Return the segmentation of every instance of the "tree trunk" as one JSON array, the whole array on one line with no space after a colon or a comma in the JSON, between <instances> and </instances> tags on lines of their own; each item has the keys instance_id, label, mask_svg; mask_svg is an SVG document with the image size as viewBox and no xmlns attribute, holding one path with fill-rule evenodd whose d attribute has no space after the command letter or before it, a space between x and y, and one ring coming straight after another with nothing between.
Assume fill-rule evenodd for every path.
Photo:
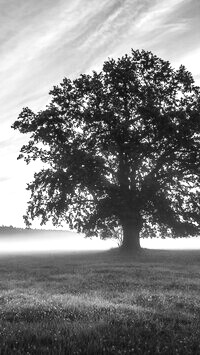
<instances>
[{"instance_id":1,"label":"tree trunk","mask_svg":"<svg viewBox=\"0 0 200 355\"><path fill-rule=\"evenodd\" d=\"M140 241L139 240L139 236L141 228L141 226L132 219L130 220L123 221L122 225L123 233L123 239L122 243L121 250L126 253L135 254L141 251Z\"/></svg>"}]
</instances>

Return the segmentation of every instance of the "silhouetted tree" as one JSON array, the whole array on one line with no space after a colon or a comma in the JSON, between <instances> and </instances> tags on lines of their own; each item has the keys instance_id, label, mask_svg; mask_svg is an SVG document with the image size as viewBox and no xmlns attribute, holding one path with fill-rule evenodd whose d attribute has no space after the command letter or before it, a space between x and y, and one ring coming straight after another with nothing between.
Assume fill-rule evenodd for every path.
<instances>
[{"instance_id":1,"label":"silhouetted tree","mask_svg":"<svg viewBox=\"0 0 200 355\"><path fill-rule=\"evenodd\" d=\"M31 195L25 219L27 224L36 217L40 217L43 225L51 218L54 225L58 225L64 221L71 227L90 236L99 235L103 238L115 236L122 228L123 236L122 249L131 251L140 249L139 236L165 236L178 237L198 235L200 222L200 190L200 88L195 86L192 76L182 65L178 70L174 70L169 63L146 51L132 50L131 55L126 55L117 60L111 59L105 62L100 73L94 72L90 75L82 75L73 81L67 78L50 92L52 100L45 110L35 114L28 108L24 108L17 121L13 124L13 128L30 135L29 143L23 146L19 158L23 158L27 162L37 159L48 165L34 175L34 181L28 185Z\"/></svg>"}]
</instances>

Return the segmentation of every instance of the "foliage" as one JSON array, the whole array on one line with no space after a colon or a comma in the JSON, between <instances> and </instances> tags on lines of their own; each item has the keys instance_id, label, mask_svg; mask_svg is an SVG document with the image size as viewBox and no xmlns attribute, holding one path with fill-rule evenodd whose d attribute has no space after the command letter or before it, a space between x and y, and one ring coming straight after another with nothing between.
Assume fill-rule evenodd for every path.
<instances>
[{"instance_id":1,"label":"foliage","mask_svg":"<svg viewBox=\"0 0 200 355\"><path fill-rule=\"evenodd\" d=\"M131 223L131 227L137 226L137 230L144 236L161 235L179 236L194 235L199 232L200 202L199 186L200 182L200 89L196 87L191 74L182 66L177 70L173 69L169 63L146 51L132 50L131 55L126 55L117 60L109 59L104 63L102 71L98 73L94 71L91 75L82 75L73 81L67 78L50 92L52 100L46 109L35 114L28 108L24 108L17 121L13 124L13 128L30 135L29 143L23 146L19 158L24 158L27 164L36 159L42 160L44 168L34 176L34 181L27 186L32 194L25 219L27 224L36 217L40 217L43 225L50 219L56 225L66 222L73 228L90 236L99 234L103 238L112 236L116 229L124 228Z\"/></svg>"}]
</instances>

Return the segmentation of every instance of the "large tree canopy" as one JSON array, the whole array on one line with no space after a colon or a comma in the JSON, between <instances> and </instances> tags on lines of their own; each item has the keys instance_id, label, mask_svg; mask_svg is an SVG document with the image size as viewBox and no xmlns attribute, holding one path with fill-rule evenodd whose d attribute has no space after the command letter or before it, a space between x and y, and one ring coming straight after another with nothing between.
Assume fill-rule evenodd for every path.
<instances>
[{"instance_id":1,"label":"large tree canopy","mask_svg":"<svg viewBox=\"0 0 200 355\"><path fill-rule=\"evenodd\" d=\"M72 81L67 78L50 92L52 100L45 110L35 113L25 107L12 127L30 135L29 143L23 146L19 158L24 158L27 163L38 158L44 163L44 168L34 175L34 181L28 185L31 195L25 219L27 224L36 217L41 218L41 223L45 224L50 218L56 226L65 221L72 228L84 233L88 236L99 235L103 238L113 236L120 227L123 231L123 248L139 249L139 236L189 236L198 234L200 224L200 88L195 85L191 74L182 65L178 70L174 70L169 63L146 51L132 50L131 55L126 55L117 60L111 59L105 62L100 73L94 72L90 75L82 75L77 79Z\"/></svg>"}]
</instances>

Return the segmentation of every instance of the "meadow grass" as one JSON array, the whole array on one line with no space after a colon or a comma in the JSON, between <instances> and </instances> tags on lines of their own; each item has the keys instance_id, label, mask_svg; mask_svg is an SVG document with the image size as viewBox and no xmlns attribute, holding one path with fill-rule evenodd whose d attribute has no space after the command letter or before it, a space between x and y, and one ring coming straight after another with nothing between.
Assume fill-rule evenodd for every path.
<instances>
[{"instance_id":1,"label":"meadow grass","mask_svg":"<svg viewBox=\"0 0 200 355\"><path fill-rule=\"evenodd\" d=\"M63 254L36 255L0 256L0 354L91 354L156 354L200 354L200 253L196 251L146 251L141 256L133 257L120 256L117 251Z\"/></svg>"}]
</instances>

